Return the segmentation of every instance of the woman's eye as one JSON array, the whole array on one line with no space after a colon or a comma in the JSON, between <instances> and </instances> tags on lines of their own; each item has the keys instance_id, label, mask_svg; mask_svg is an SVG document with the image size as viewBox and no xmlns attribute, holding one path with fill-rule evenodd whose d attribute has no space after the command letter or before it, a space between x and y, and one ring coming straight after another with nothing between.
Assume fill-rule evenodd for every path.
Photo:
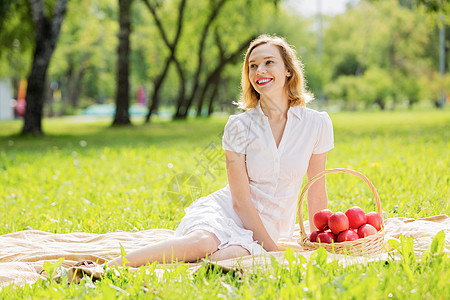
<instances>
[{"instance_id":1,"label":"woman's eye","mask_svg":"<svg viewBox=\"0 0 450 300\"><path fill-rule=\"evenodd\" d=\"M258 67L257 66L256 64L251 64L250 67L250 69L254 69Z\"/></svg>"},{"instance_id":2,"label":"woman's eye","mask_svg":"<svg viewBox=\"0 0 450 300\"><path fill-rule=\"evenodd\" d=\"M275 62L270 60L269 60L265 63L267 64L271 64Z\"/></svg>"}]
</instances>

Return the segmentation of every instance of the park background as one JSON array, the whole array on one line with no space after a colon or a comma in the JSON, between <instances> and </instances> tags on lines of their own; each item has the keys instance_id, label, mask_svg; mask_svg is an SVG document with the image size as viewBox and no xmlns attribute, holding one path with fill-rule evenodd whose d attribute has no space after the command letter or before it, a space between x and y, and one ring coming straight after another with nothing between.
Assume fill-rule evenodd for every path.
<instances>
[{"instance_id":1,"label":"park background","mask_svg":"<svg viewBox=\"0 0 450 300\"><path fill-rule=\"evenodd\" d=\"M41 117L47 117L78 114L90 106L101 104L84 111L85 114L115 114L114 124L129 124L130 107L132 115L145 115L147 121L158 115L182 120L190 116L209 116L216 112L228 113L237 112L232 102L239 98L241 64L243 52L250 41L262 33L283 35L295 47L303 63L309 89L315 94L318 101L312 104L314 108L325 107L330 111L370 109L386 110L420 107L443 107L448 100L450 77L447 71L449 58L448 1L395 0L375 1L281 1L225 1L146 1L130 0L36 1L33 6L23 1L3 1L0 17L0 75L3 85L9 85L10 97L4 93L2 110L9 110L11 98L19 100L18 112L26 117L22 133L41 134ZM25 97L29 105L26 115L23 109Z\"/></svg>"},{"instance_id":2,"label":"park background","mask_svg":"<svg viewBox=\"0 0 450 300\"><path fill-rule=\"evenodd\" d=\"M0 1L0 76L2 84L10 86L7 107L11 108L11 98L27 102L25 116L0 122L0 234L33 229L56 233L80 232L103 233L119 230L138 231L153 228L175 228L184 214L183 209L196 199L222 188L227 183L221 137L228 115L240 111L231 103L239 98L243 52L251 39L262 33L283 35L295 47L303 63L309 88L317 97L308 107L329 112L335 131L335 148L329 154L327 168L344 167L362 172L373 182L381 197L384 218L401 217L417 218L449 213L450 159L448 93L449 1L349 1L341 9L329 11L327 1L307 1L316 13L303 11L301 3L295 1L179 0L153 1L137 0L23 1ZM42 282L22 289L2 288L3 298L117 297L150 295L142 286L142 279L152 286L151 297L169 298L192 297L309 298L445 298L449 295L450 257L444 253L420 259L404 244L403 260L340 268L337 264L325 263L320 253L305 266L301 264L256 271L252 275L240 278L204 270L194 277L181 271L166 274L165 281L159 281L152 270L133 275L124 272L120 278L107 278L94 286L87 279L80 286ZM375 210L373 195L359 179L341 175L327 177L329 205L333 211L344 211L352 205L360 205L365 211ZM62 27L56 41L54 34L59 20ZM54 41L54 53L44 51ZM323 14L317 14L320 2Z\"/></svg>"}]
</instances>

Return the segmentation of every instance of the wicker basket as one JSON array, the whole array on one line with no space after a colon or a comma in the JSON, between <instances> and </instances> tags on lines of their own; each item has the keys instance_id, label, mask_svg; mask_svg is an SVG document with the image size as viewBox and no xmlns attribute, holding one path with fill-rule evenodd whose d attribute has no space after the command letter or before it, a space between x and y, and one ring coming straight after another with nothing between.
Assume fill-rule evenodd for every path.
<instances>
[{"instance_id":1,"label":"wicker basket","mask_svg":"<svg viewBox=\"0 0 450 300\"><path fill-rule=\"evenodd\" d=\"M356 171L342 168L338 168L334 169L329 169L320 173L310 180L303 189L298 202L298 217L300 228L300 238L297 242L306 250L315 250L322 246L326 251L343 254L360 255L373 255L383 252L384 244L384 230L383 228L374 235L352 241L329 244L310 241L305 229L303 222L303 212L302 208L306 193L313 183L322 177L332 173L345 173L352 174L364 180L369 186L375 197L378 212L382 218L382 212L380 198L375 188L368 178Z\"/></svg>"}]
</instances>

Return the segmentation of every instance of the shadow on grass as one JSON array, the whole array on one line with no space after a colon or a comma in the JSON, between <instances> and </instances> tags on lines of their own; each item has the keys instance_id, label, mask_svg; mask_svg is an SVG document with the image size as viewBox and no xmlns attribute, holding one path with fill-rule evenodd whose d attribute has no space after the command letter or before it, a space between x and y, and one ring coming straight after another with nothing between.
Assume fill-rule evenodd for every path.
<instances>
[{"instance_id":1,"label":"shadow on grass","mask_svg":"<svg viewBox=\"0 0 450 300\"><path fill-rule=\"evenodd\" d=\"M191 119L184 121L158 121L148 124L112 127L110 120L79 122L63 119L45 119L44 124L45 135L40 137L29 137L16 134L5 135L4 133L20 132L21 121L0 123L0 146L0 152L21 151L48 151L56 147L60 150L83 151L90 149L109 147L114 148L142 148L154 146L161 148L177 148L196 147L203 148L212 142L221 147L221 138L227 118ZM438 141L449 141L450 118L448 113L439 111L413 112L342 113L330 114L334 127L335 138L337 142L351 143L361 139L383 139L387 141L400 138L409 142ZM17 130L8 128L6 126L15 126Z\"/></svg>"},{"instance_id":2,"label":"shadow on grass","mask_svg":"<svg viewBox=\"0 0 450 300\"><path fill-rule=\"evenodd\" d=\"M136 148L155 146L160 147L204 147L211 142L220 142L226 119L204 119L198 120L160 122L140 125L111 127L110 123L102 122L80 123L72 123L61 120L51 120L47 122L44 131L46 132L44 136L37 137L29 136L22 136L18 134L0 136L0 151L45 151L53 149L56 147L60 150L79 150L108 147L113 148L131 147Z\"/></svg>"}]
</instances>

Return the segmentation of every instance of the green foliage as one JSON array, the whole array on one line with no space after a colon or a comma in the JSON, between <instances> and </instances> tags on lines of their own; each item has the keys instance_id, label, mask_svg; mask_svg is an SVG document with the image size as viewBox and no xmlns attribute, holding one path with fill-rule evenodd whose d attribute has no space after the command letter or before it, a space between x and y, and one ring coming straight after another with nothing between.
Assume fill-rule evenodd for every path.
<instances>
[{"instance_id":1,"label":"green foliage","mask_svg":"<svg viewBox=\"0 0 450 300\"><path fill-rule=\"evenodd\" d=\"M437 234L433 239L432 243L429 250L429 254L436 255L434 254L439 254L443 252L445 245L445 235L444 231L441 231L437 233Z\"/></svg>"},{"instance_id":2,"label":"green foliage","mask_svg":"<svg viewBox=\"0 0 450 300\"><path fill-rule=\"evenodd\" d=\"M33 42L34 34L34 30L30 13L28 9L28 3L24 0L12 1L7 5L7 9L1 13L2 21L0 25L0 78L8 76L17 78L21 78L26 76L31 63L31 56L34 46Z\"/></svg>"},{"instance_id":3,"label":"green foliage","mask_svg":"<svg viewBox=\"0 0 450 300\"><path fill-rule=\"evenodd\" d=\"M325 27L324 38L324 62L332 71L333 77L324 75L325 93L331 99L340 99L348 103L353 102L371 104L378 104L383 110L389 103L391 108L405 100L409 106L422 100L432 100L437 98L436 92L432 92L432 85L427 84L433 77L437 77L436 57L431 55L428 49L432 49L435 56L437 45L432 38L435 34L434 28L423 22L426 16L425 12L417 7L413 9L400 5L398 1L390 0L388 1L377 1L375 5L369 1L363 1L345 13L329 20ZM440 90L448 90L448 84L440 83Z\"/></svg>"},{"instance_id":4,"label":"green foliage","mask_svg":"<svg viewBox=\"0 0 450 300\"><path fill-rule=\"evenodd\" d=\"M126 268L126 265L129 261L125 258L126 254L124 247L120 244L120 249L122 261L122 267Z\"/></svg>"},{"instance_id":5,"label":"green foliage","mask_svg":"<svg viewBox=\"0 0 450 300\"><path fill-rule=\"evenodd\" d=\"M43 265L43 269L47 275L47 280L50 284L52 282L54 277L57 273L59 270L61 273L61 266L63 262L66 259L62 258L60 258L54 263L53 264L48 261L45 261Z\"/></svg>"},{"instance_id":6,"label":"green foliage","mask_svg":"<svg viewBox=\"0 0 450 300\"><path fill-rule=\"evenodd\" d=\"M113 98L115 91L115 81L117 37L118 26L117 17L117 0L104 0L98 1L84 0L82 1L69 1L66 17L61 29L60 39L49 69L50 78L59 82L64 91L63 95L69 99L74 91L70 84L77 84L80 80L84 92L81 96L93 98L98 102L103 99ZM80 15L80 10L86 13Z\"/></svg>"}]
</instances>

